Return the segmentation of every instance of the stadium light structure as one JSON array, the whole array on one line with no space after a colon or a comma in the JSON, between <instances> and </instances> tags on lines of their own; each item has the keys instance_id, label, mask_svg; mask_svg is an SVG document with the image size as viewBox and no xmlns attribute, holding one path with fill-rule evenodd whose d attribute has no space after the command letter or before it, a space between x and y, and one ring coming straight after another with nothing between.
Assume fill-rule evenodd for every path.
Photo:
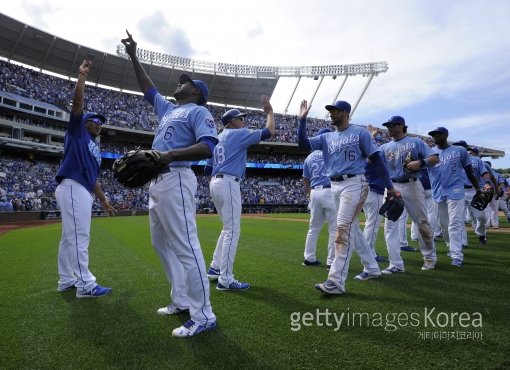
<instances>
[{"instance_id":1,"label":"stadium light structure","mask_svg":"<svg viewBox=\"0 0 510 370\"><path fill-rule=\"evenodd\" d=\"M341 65L305 66L265 66L247 65L228 63L219 63L197 60L189 58L175 56L138 48L137 55L141 61L166 67L176 68L192 72L196 72L251 78L303 77L308 77L329 76L336 77L342 75L354 76L355 75L372 75L376 76L380 73L385 73L388 69L388 62L377 62ZM117 55L128 58L123 45L119 44L117 48Z\"/></svg>"},{"instance_id":2,"label":"stadium light structure","mask_svg":"<svg viewBox=\"0 0 510 370\"><path fill-rule=\"evenodd\" d=\"M264 66L248 65L229 63L218 63L198 60L170 55L138 48L137 53L138 58L143 62L169 68L214 75L230 76L243 78L270 79L278 79L282 77L297 78L297 83L292 93L289 98L288 103L284 110L284 114L287 114L288 108L293 98L302 77L313 78L318 84L309 102L312 103L324 78L330 75L334 80L339 76L345 76L333 102L337 99L348 77L359 75L363 77L368 77L368 81L359 97L351 112L351 118L373 78L380 73L385 73L388 69L388 63L384 61L380 62L361 63L357 64L310 66ZM117 55L121 57L128 58L124 45L118 43L117 50Z\"/></svg>"}]
</instances>

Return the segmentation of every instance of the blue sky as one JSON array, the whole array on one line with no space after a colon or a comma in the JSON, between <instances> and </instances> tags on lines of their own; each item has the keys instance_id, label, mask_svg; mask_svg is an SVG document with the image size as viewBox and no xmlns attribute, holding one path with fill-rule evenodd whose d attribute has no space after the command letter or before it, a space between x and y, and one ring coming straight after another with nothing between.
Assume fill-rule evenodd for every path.
<instances>
[{"instance_id":1,"label":"blue sky","mask_svg":"<svg viewBox=\"0 0 510 370\"><path fill-rule=\"evenodd\" d=\"M452 140L464 139L470 144L504 150L509 154L502 159L492 160L494 167L510 167L510 21L510 0L420 0L317 0L313 2L296 0L222 1L195 0L192 7L185 2L178 3L159 0L149 1L138 7L127 6L125 1L106 1L71 2L63 0L23 0L2 4L2 13L68 40L114 54L116 47L128 28L141 48L208 61L261 65L294 66L360 63L374 61L388 61L389 71L375 77L353 116L354 123L379 125L392 115L404 115L411 131L423 134L438 126L448 127ZM324 80L312 104L311 116L326 118L324 105L329 104L336 94L342 79ZM296 80L282 79L271 99L276 111L282 113L290 97ZM300 100L311 98L317 83L311 79L303 79L289 107L289 113L297 113ZM355 103L366 81L361 77L350 77L339 98Z\"/></svg>"}]
</instances>

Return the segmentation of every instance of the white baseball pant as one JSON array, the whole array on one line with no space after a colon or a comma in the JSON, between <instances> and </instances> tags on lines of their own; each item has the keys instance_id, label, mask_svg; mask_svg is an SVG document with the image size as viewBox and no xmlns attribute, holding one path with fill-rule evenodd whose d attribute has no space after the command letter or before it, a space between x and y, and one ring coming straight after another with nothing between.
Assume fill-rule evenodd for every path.
<instances>
[{"instance_id":1,"label":"white baseball pant","mask_svg":"<svg viewBox=\"0 0 510 370\"><path fill-rule=\"evenodd\" d=\"M486 235L486 226L487 218L485 210L481 211L474 208L470 205L473 198L476 193L476 189L465 189L464 208L463 215L467 214L465 213L467 208L471 214L471 218L474 229L477 236ZM463 222L462 237L462 245L468 245L467 229L466 228L465 222Z\"/></svg>"},{"instance_id":2,"label":"white baseball pant","mask_svg":"<svg viewBox=\"0 0 510 370\"><path fill-rule=\"evenodd\" d=\"M235 181L236 177L224 174L222 178L212 177L210 184L210 194L223 225L223 227L217 242L212 261L211 266L216 269L220 269L220 276L217 278L219 283L226 286L234 282L233 265L237 250L240 233L240 226L242 209L242 205L240 187L240 183Z\"/></svg>"},{"instance_id":3,"label":"white baseball pant","mask_svg":"<svg viewBox=\"0 0 510 370\"><path fill-rule=\"evenodd\" d=\"M210 300L210 290L203 256L197 233L195 214L196 213L195 194L197 187L197 180L191 168L182 168L172 168L170 172L161 175L152 181L149 190L149 213L152 244L160 258L167 277L172 286L171 297L174 304L180 308L189 308L191 319L202 325L215 322L216 318L212 311Z\"/></svg>"},{"instance_id":4,"label":"white baseball pant","mask_svg":"<svg viewBox=\"0 0 510 370\"><path fill-rule=\"evenodd\" d=\"M331 265L334 261L335 253L336 223L336 212L330 188L317 188L311 190L309 203L310 211L309 229L306 238L304 255L304 259L312 262L316 260L317 241L324 222L328 222L328 242L327 265Z\"/></svg>"},{"instance_id":5,"label":"white baseball pant","mask_svg":"<svg viewBox=\"0 0 510 370\"><path fill-rule=\"evenodd\" d=\"M432 233L426 211L424 190L420 181L405 183L394 183L395 189L400 192L405 205L406 210L412 220L418 224L418 239L421 252L425 261L436 261L437 259L435 246ZM402 270L404 269L404 264L400 254L400 237L398 223L386 219L384 228L385 236L389 259L389 267L395 267Z\"/></svg>"},{"instance_id":6,"label":"white baseball pant","mask_svg":"<svg viewBox=\"0 0 510 370\"><path fill-rule=\"evenodd\" d=\"M444 240L449 245L450 255L451 259L458 259L463 260L462 245L462 226L464 223L464 211L465 213L464 199L454 200L447 199L438 203L438 212Z\"/></svg>"},{"instance_id":7,"label":"white baseball pant","mask_svg":"<svg viewBox=\"0 0 510 370\"><path fill-rule=\"evenodd\" d=\"M375 245L377 238L378 233L382 218L379 214L379 210L384 202L384 194L379 194L373 191L369 191L367 198L363 206L365 217L365 226L363 232L363 234L367 243L368 247L372 249L376 253Z\"/></svg>"},{"instance_id":8,"label":"white baseball pant","mask_svg":"<svg viewBox=\"0 0 510 370\"><path fill-rule=\"evenodd\" d=\"M328 279L334 282L339 288L345 292L345 282L347 278L350 261L354 247L364 263L364 271L369 273L380 274L380 270L375 258L375 252L367 246L359 225L358 216L367 197L369 190L368 184L363 175L358 175L340 182L332 182L332 193L333 199L337 213L337 219L336 223L337 227L335 243L335 258L329 271Z\"/></svg>"},{"instance_id":9,"label":"white baseball pant","mask_svg":"<svg viewBox=\"0 0 510 370\"><path fill-rule=\"evenodd\" d=\"M62 180L56 189L55 194L58 206L61 212L62 224L62 234L59 247L58 257L59 287L63 288L75 285L78 290L91 291L96 285L96 278L90 271L88 267L89 261L89 257L88 250L90 238L91 213L93 201L93 198L89 191L81 184L74 180L66 178Z\"/></svg>"}]
</instances>

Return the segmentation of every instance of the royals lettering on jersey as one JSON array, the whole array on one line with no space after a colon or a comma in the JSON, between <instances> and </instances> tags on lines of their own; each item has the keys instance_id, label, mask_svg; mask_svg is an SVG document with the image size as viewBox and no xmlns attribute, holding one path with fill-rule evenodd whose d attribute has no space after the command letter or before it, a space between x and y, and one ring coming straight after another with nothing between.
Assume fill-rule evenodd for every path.
<instances>
[{"instance_id":1,"label":"royals lettering on jersey","mask_svg":"<svg viewBox=\"0 0 510 370\"><path fill-rule=\"evenodd\" d=\"M348 174L365 174L365 168L366 158L379 151L373 142L369 133L365 128L358 126L351 125L342 131L329 132L308 139L313 150L322 150L323 157L328 175L332 176Z\"/></svg>"},{"instance_id":2,"label":"royals lettering on jersey","mask_svg":"<svg viewBox=\"0 0 510 370\"><path fill-rule=\"evenodd\" d=\"M310 185L312 188L316 186L321 186L330 185L331 183L330 179L326 170L325 163L323 159L323 153L319 150L315 150L307 156L304 162L303 167L303 177L310 179Z\"/></svg>"},{"instance_id":3,"label":"royals lettering on jersey","mask_svg":"<svg viewBox=\"0 0 510 370\"><path fill-rule=\"evenodd\" d=\"M160 123L156 131L152 147L154 149L162 151L189 147L197 143L202 137L211 137L216 141L218 136L212 115L207 108L191 103L183 105L177 105L167 101L161 94L156 93L154 100L154 109L158 117ZM170 167L191 167L191 161L171 162Z\"/></svg>"},{"instance_id":4,"label":"royals lettering on jersey","mask_svg":"<svg viewBox=\"0 0 510 370\"><path fill-rule=\"evenodd\" d=\"M433 154L423 140L419 138L407 136L405 136L401 139L396 141L391 141L380 146L379 148L383 154L383 158L388 168L390 178L394 179L411 177L418 178L420 177L420 172L410 173L404 170L404 162L410 153L412 162L413 161L426 158Z\"/></svg>"},{"instance_id":5,"label":"royals lettering on jersey","mask_svg":"<svg viewBox=\"0 0 510 370\"><path fill-rule=\"evenodd\" d=\"M92 140L90 140L88 144L88 148L90 153L95 159L99 166L100 166L101 162L101 154L100 149L96 142Z\"/></svg>"},{"instance_id":6,"label":"royals lettering on jersey","mask_svg":"<svg viewBox=\"0 0 510 370\"><path fill-rule=\"evenodd\" d=\"M464 198L464 179L465 173L464 168L472 163L465 148L451 145L444 149L434 148L431 151L439 156L439 163L432 167L429 167L429 172L433 193L433 199L437 202L443 201L447 199L456 200Z\"/></svg>"}]
</instances>

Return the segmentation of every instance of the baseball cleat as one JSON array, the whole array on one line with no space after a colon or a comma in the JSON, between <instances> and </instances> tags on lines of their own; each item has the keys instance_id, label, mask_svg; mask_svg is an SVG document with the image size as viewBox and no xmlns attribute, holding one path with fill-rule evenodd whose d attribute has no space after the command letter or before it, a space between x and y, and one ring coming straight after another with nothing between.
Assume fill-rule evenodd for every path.
<instances>
[{"instance_id":1,"label":"baseball cleat","mask_svg":"<svg viewBox=\"0 0 510 370\"><path fill-rule=\"evenodd\" d=\"M318 260L316 260L312 262L313 261L304 260L302 264L304 266L317 266L321 265L321 262Z\"/></svg>"},{"instance_id":2,"label":"baseball cleat","mask_svg":"<svg viewBox=\"0 0 510 370\"><path fill-rule=\"evenodd\" d=\"M157 311L158 315L164 316L176 314L185 313L189 312L189 308L182 308L184 309L179 308L175 305L173 303L163 308L159 308Z\"/></svg>"},{"instance_id":3,"label":"baseball cleat","mask_svg":"<svg viewBox=\"0 0 510 370\"><path fill-rule=\"evenodd\" d=\"M180 327L173 330L172 335L179 338L191 337L199 334L205 331L212 330L217 327L216 322L208 323L204 325L197 323L193 320L189 320Z\"/></svg>"},{"instance_id":4,"label":"baseball cleat","mask_svg":"<svg viewBox=\"0 0 510 370\"><path fill-rule=\"evenodd\" d=\"M485 245L487 244L487 240L486 235L479 235L478 238L481 245Z\"/></svg>"},{"instance_id":5,"label":"baseball cleat","mask_svg":"<svg viewBox=\"0 0 510 370\"><path fill-rule=\"evenodd\" d=\"M92 290L88 291L80 290L82 291L77 291L76 296L78 298L96 298L104 296L109 294L112 292L112 288L100 286L101 285L96 285Z\"/></svg>"},{"instance_id":6,"label":"baseball cleat","mask_svg":"<svg viewBox=\"0 0 510 370\"><path fill-rule=\"evenodd\" d=\"M320 291L326 294L335 295L340 295L345 293L344 291L337 287L337 286L334 282L330 280L327 280L323 283L315 284L315 288Z\"/></svg>"},{"instance_id":7,"label":"baseball cleat","mask_svg":"<svg viewBox=\"0 0 510 370\"><path fill-rule=\"evenodd\" d=\"M221 291L234 290L240 291L249 289L250 288L250 284L249 283L241 282L235 280L227 286L222 284L218 282L216 289Z\"/></svg>"},{"instance_id":8,"label":"baseball cleat","mask_svg":"<svg viewBox=\"0 0 510 370\"><path fill-rule=\"evenodd\" d=\"M421 269L425 271L426 271L430 270L435 269L436 262L431 260L425 260L423 265Z\"/></svg>"},{"instance_id":9,"label":"baseball cleat","mask_svg":"<svg viewBox=\"0 0 510 370\"><path fill-rule=\"evenodd\" d=\"M454 258L451 263L452 266L461 267L463 266L463 261L457 258Z\"/></svg>"},{"instance_id":10,"label":"baseball cleat","mask_svg":"<svg viewBox=\"0 0 510 370\"><path fill-rule=\"evenodd\" d=\"M207 273L207 275L210 281L212 281L217 280L220 275L220 270L212 267L210 267Z\"/></svg>"},{"instance_id":11,"label":"baseball cleat","mask_svg":"<svg viewBox=\"0 0 510 370\"><path fill-rule=\"evenodd\" d=\"M396 267L389 267L381 271L382 274L386 274L391 275L389 274L403 273L404 271L404 269L400 269Z\"/></svg>"},{"instance_id":12,"label":"baseball cleat","mask_svg":"<svg viewBox=\"0 0 510 370\"><path fill-rule=\"evenodd\" d=\"M366 272L362 272L354 277L354 279L363 281L371 279L375 279L380 277L380 274L373 274Z\"/></svg>"}]
</instances>

